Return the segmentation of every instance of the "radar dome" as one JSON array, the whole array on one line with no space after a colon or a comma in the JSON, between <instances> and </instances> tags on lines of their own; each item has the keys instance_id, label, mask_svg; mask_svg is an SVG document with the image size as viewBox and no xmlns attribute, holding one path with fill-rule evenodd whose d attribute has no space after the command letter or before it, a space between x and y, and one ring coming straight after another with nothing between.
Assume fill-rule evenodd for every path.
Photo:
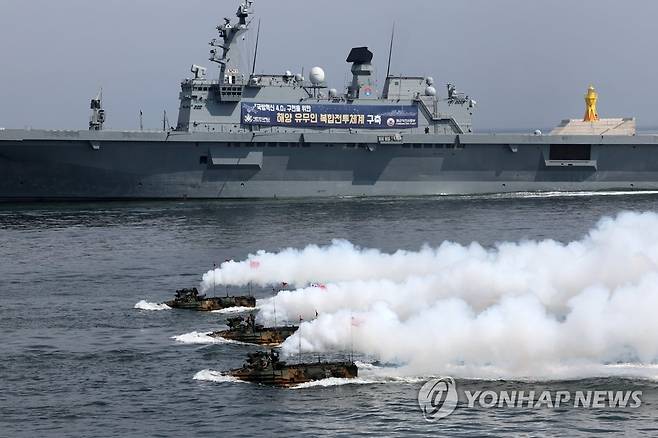
<instances>
[{"instance_id":1,"label":"radar dome","mask_svg":"<svg viewBox=\"0 0 658 438\"><path fill-rule=\"evenodd\" d=\"M338 94L338 91L334 88L332 88L328 91L330 99L331 98L336 98Z\"/></svg>"},{"instance_id":2,"label":"radar dome","mask_svg":"<svg viewBox=\"0 0 658 438\"><path fill-rule=\"evenodd\" d=\"M326 76L324 70L320 67L316 67L311 68L310 75L310 80L313 85L319 85L325 82Z\"/></svg>"},{"instance_id":3,"label":"radar dome","mask_svg":"<svg viewBox=\"0 0 658 438\"><path fill-rule=\"evenodd\" d=\"M435 87L431 86L427 86L429 87L426 87L425 92L426 96L435 96L437 95L437 91Z\"/></svg>"},{"instance_id":4,"label":"radar dome","mask_svg":"<svg viewBox=\"0 0 658 438\"><path fill-rule=\"evenodd\" d=\"M430 86L432 86L434 84L434 80L433 77L427 77L425 80L427 85Z\"/></svg>"}]
</instances>

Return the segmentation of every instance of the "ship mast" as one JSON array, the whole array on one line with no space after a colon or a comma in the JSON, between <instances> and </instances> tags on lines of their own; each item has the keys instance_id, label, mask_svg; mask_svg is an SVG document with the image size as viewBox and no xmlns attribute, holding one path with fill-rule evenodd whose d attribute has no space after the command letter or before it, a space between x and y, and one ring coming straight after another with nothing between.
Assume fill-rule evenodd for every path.
<instances>
[{"instance_id":1,"label":"ship mast","mask_svg":"<svg viewBox=\"0 0 658 438\"><path fill-rule=\"evenodd\" d=\"M102 88L96 98L92 99L90 104L91 114L89 125L89 130L94 131L98 131L103 130L103 126L105 122L106 118L102 103Z\"/></svg>"},{"instance_id":2,"label":"ship mast","mask_svg":"<svg viewBox=\"0 0 658 438\"><path fill-rule=\"evenodd\" d=\"M252 8L253 0L244 0L237 10L236 15L238 19L238 23L232 23L230 18L224 18L224 23L217 26L218 33L221 40L215 38L209 43L212 47L209 60L220 65L220 74L219 81L220 85L246 85L246 80L245 75L241 73L238 63L241 58L239 45L240 37L248 31L251 20L248 21L249 16L253 14ZM221 48L221 54L216 50Z\"/></svg>"},{"instance_id":3,"label":"ship mast","mask_svg":"<svg viewBox=\"0 0 658 438\"><path fill-rule=\"evenodd\" d=\"M258 53L258 49L260 35L261 23L259 19L257 34L255 46L254 56L253 61L251 75L252 77L255 73L257 60Z\"/></svg>"},{"instance_id":4,"label":"ship mast","mask_svg":"<svg viewBox=\"0 0 658 438\"><path fill-rule=\"evenodd\" d=\"M299 346L298 344L299 352L299 360L298 358L300 365L302 362L302 339L301 332L303 320L302 316L300 314L299 321Z\"/></svg>"}]
</instances>

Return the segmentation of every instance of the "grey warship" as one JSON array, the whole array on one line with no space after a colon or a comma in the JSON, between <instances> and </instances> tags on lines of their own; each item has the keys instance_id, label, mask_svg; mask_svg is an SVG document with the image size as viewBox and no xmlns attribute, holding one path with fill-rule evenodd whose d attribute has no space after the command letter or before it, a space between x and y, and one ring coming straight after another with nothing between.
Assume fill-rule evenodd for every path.
<instances>
[{"instance_id":1,"label":"grey warship","mask_svg":"<svg viewBox=\"0 0 658 438\"><path fill-rule=\"evenodd\" d=\"M217 79L208 78L206 67L192 66L193 77L182 81L177 127L159 132L104 130L106 115L100 95L91 101L89 131L0 129L0 201L69 200L272 198L364 196L408 196L547 191L658 190L658 135L636 135L632 129L622 129L635 120L614 118L607 122L592 116L577 124L567 122L550 134L480 134L473 132L472 118L477 102L448 84L446 94L439 94L431 76L386 76L382 89L377 91L371 51L366 47L353 47L346 60L351 65L352 81L344 92L328 87L323 69L314 66L306 79L302 74L255 74L255 68L245 70L237 61L241 58L239 41L253 29L254 1L244 0L238 8L235 19L225 19L217 28L218 38L212 40L210 60L220 67Z\"/></svg>"}]
</instances>

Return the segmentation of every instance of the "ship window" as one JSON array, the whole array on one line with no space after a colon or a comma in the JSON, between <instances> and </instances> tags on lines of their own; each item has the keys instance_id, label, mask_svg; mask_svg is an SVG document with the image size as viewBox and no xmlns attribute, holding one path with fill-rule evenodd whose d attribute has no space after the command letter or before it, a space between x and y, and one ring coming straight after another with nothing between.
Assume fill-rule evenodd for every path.
<instances>
[{"instance_id":1,"label":"ship window","mask_svg":"<svg viewBox=\"0 0 658 438\"><path fill-rule=\"evenodd\" d=\"M411 144L403 144L402 147L405 148L411 148Z\"/></svg>"},{"instance_id":2,"label":"ship window","mask_svg":"<svg viewBox=\"0 0 658 438\"><path fill-rule=\"evenodd\" d=\"M549 157L550 160L566 160L570 161L575 160L591 160L591 145L585 145L561 144L559 145L551 145Z\"/></svg>"},{"instance_id":3,"label":"ship window","mask_svg":"<svg viewBox=\"0 0 658 438\"><path fill-rule=\"evenodd\" d=\"M431 148L434 146L430 144L425 144L424 143L423 148Z\"/></svg>"},{"instance_id":4,"label":"ship window","mask_svg":"<svg viewBox=\"0 0 658 438\"><path fill-rule=\"evenodd\" d=\"M208 156L201 156L199 160L199 164L207 164L208 162Z\"/></svg>"},{"instance_id":5,"label":"ship window","mask_svg":"<svg viewBox=\"0 0 658 438\"><path fill-rule=\"evenodd\" d=\"M267 146L270 147L275 147L278 145L275 143L267 143Z\"/></svg>"}]
</instances>

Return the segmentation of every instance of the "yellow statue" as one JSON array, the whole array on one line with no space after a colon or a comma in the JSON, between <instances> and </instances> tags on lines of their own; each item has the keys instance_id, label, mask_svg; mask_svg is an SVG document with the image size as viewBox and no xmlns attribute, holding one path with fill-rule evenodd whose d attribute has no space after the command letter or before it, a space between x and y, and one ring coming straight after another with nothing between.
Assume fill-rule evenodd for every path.
<instances>
[{"instance_id":1,"label":"yellow statue","mask_svg":"<svg viewBox=\"0 0 658 438\"><path fill-rule=\"evenodd\" d=\"M586 111L584 119L585 122L593 122L599 120L599 116L597 112L597 106L598 94L595 90L593 86L590 86L587 93L585 97L586 107Z\"/></svg>"}]
</instances>

